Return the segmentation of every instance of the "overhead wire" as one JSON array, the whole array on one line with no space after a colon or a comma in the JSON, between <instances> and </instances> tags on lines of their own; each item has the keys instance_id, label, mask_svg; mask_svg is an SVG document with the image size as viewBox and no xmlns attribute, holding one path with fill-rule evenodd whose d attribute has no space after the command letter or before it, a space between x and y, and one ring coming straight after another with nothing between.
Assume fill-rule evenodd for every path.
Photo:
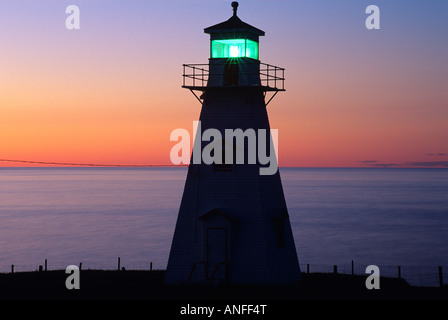
<instances>
[{"instance_id":1,"label":"overhead wire","mask_svg":"<svg viewBox=\"0 0 448 320\"><path fill-rule=\"evenodd\" d=\"M171 164L167 165L168 164L109 164L87 163L76 163L68 162L38 161L28 160L6 159L0 159L0 162L24 163L31 164L51 165L72 166L98 167L182 167L189 166L186 164L175 165Z\"/></svg>"}]
</instances>

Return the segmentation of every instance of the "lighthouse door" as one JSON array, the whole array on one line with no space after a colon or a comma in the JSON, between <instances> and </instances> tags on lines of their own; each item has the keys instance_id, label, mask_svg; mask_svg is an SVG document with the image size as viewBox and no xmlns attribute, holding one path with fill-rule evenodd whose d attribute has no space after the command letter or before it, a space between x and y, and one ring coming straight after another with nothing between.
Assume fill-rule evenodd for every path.
<instances>
[{"instance_id":1,"label":"lighthouse door","mask_svg":"<svg viewBox=\"0 0 448 320\"><path fill-rule=\"evenodd\" d=\"M227 275L227 228L207 228L207 262L207 276L210 281L218 281L225 280Z\"/></svg>"}]
</instances>

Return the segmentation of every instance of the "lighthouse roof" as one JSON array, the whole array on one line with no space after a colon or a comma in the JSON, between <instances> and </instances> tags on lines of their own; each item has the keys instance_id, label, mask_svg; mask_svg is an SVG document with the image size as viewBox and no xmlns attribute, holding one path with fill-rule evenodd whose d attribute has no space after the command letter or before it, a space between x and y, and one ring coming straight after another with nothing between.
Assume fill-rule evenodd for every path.
<instances>
[{"instance_id":1,"label":"lighthouse roof","mask_svg":"<svg viewBox=\"0 0 448 320\"><path fill-rule=\"evenodd\" d=\"M246 33L251 34L257 36L264 36L265 32L259 29L244 22L238 17L236 13L238 5L237 1L232 3L233 11L233 16L226 21L209 27L204 29L204 32L208 34L229 33L233 33L237 34Z\"/></svg>"}]
</instances>

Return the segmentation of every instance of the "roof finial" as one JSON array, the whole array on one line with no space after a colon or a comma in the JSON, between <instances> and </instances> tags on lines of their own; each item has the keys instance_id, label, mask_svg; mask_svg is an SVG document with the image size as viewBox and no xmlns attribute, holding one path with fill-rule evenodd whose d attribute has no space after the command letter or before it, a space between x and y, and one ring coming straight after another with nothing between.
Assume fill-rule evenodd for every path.
<instances>
[{"instance_id":1,"label":"roof finial","mask_svg":"<svg viewBox=\"0 0 448 320\"><path fill-rule=\"evenodd\" d=\"M236 16L237 14L238 2L235 1L231 3L232 9L233 7L233 16Z\"/></svg>"}]
</instances>

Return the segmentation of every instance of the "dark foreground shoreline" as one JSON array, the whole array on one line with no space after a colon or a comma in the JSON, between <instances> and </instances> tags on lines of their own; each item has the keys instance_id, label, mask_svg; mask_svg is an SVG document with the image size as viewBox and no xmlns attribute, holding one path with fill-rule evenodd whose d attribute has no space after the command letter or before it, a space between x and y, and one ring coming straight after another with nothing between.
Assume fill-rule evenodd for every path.
<instances>
[{"instance_id":1,"label":"dark foreground shoreline","mask_svg":"<svg viewBox=\"0 0 448 320\"><path fill-rule=\"evenodd\" d=\"M164 285L163 280L165 272L163 270L145 271L130 270L124 271L82 270L80 274L80 289L68 290L65 285L66 280L69 275L63 269L55 271L5 273L0 275L0 299L5 300L80 300L107 300L111 299L126 300L132 299L145 300L241 300L258 300L262 301L275 300L341 300L354 299L358 300L383 299L403 300L408 299L422 300L433 299L448 299L448 286L441 287L419 287L411 286L402 279L380 277L380 289L368 290L365 285L366 276L323 273L303 273L301 283L287 286L235 285Z\"/></svg>"}]
</instances>

